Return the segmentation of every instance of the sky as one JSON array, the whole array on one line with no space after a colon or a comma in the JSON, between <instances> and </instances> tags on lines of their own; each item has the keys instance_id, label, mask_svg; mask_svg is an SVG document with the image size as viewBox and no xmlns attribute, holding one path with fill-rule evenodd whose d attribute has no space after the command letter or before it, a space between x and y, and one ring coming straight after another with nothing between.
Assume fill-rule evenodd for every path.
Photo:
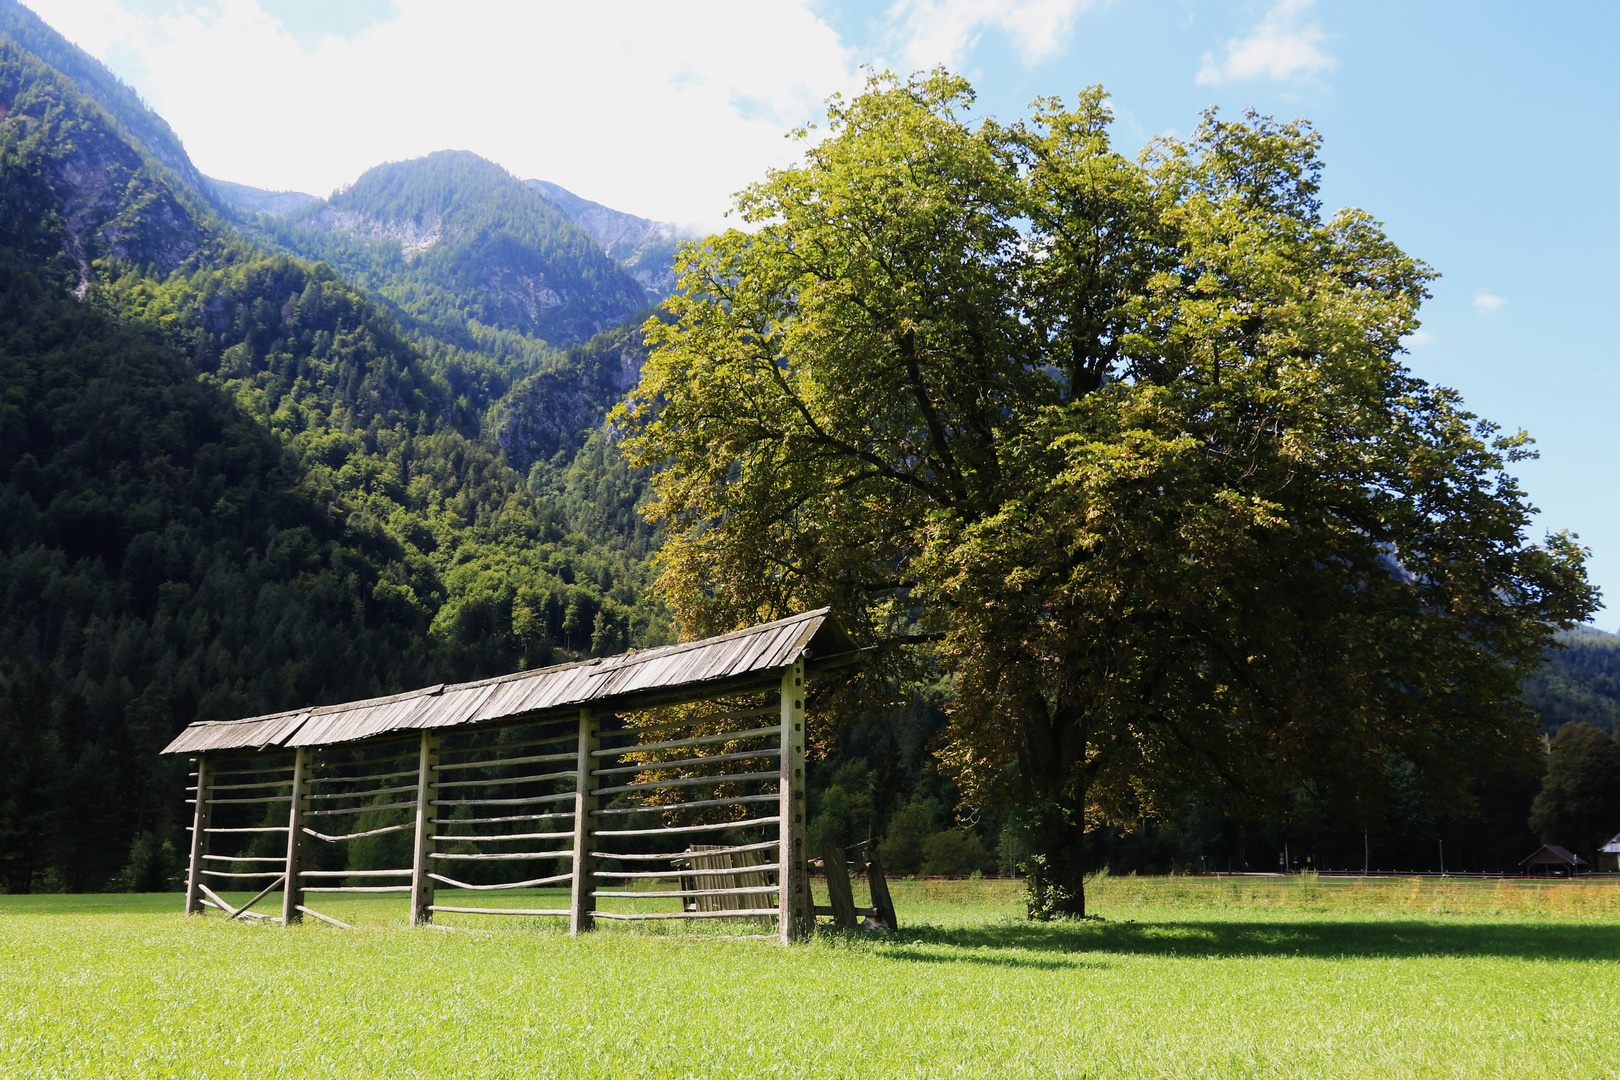
<instances>
[{"instance_id":1,"label":"sky","mask_svg":"<svg viewBox=\"0 0 1620 1080\"><path fill-rule=\"evenodd\" d=\"M1474 413L1535 436L1542 457L1516 468L1540 514L1533 533L1570 528L1593 550L1590 573L1611 600L1597 625L1620 625L1620 506L1615 497L1620 380L1614 252L1620 249L1620 81L1611 51L1620 34L1620 4L1289 0L898 0L889 4L823 0L572 3L400 0L27 0L48 23L107 64L171 124L204 174L259 187L327 195L374 165L449 148L475 151L523 178L543 178L621 210L702 228L721 226L733 193L797 153L786 132L819 119L828 94L858 92L867 66L904 73L944 64L971 79L983 113L1012 121L1035 99L1101 83L1114 96L1116 146L1131 154L1156 135L1186 136L1207 107L1310 119L1324 136L1326 207L1361 206L1383 222L1396 243L1440 272L1407 361L1418 376L1458 389Z\"/></svg>"}]
</instances>

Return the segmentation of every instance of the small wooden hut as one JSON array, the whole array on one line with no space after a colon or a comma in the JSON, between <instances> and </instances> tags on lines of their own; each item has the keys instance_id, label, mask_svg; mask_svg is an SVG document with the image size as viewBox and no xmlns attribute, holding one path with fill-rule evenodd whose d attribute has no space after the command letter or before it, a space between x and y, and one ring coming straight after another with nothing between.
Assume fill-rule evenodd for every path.
<instances>
[{"instance_id":1,"label":"small wooden hut","mask_svg":"<svg viewBox=\"0 0 1620 1080\"><path fill-rule=\"evenodd\" d=\"M1598 870L1611 872L1620 871L1620 834L1618 834L1598 849L1599 863Z\"/></svg>"},{"instance_id":2,"label":"small wooden hut","mask_svg":"<svg viewBox=\"0 0 1620 1080\"><path fill-rule=\"evenodd\" d=\"M783 942L801 937L814 927L805 845L805 699L810 683L861 662L862 653L824 608L714 638L390 696L230 721L192 723L163 751L195 760L192 837L185 910L293 924L304 915L343 925L307 905L314 894L345 892L408 894L412 922L430 922L435 912L559 917L577 934L601 920L735 917L773 920ZM436 885L472 890L567 887L567 907L538 908L450 906L434 902ZM410 866L352 870L333 846L397 832L410 834ZM626 716L667 706L697 706L662 724L626 723ZM250 910L277 888L283 896L279 918ZM260 893L238 907L216 892L261 886ZM519 880L489 881L500 865L517 866ZM666 897L674 910L649 911L641 901Z\"/></svg>"},{"instance_id":3,"label":"small wooden hut","mask_svg":"<svg viewBox=\"0 0 1620 1080\"><path fill-rule=\"evenodd\" d=\"M1532 876L1550 876L1569 877L1588 872L1590 868L1586 861L1563 847L1556 845L1544 845L1535 852L1521 861L1523 872Z\"/></svg>"}]
</instances>

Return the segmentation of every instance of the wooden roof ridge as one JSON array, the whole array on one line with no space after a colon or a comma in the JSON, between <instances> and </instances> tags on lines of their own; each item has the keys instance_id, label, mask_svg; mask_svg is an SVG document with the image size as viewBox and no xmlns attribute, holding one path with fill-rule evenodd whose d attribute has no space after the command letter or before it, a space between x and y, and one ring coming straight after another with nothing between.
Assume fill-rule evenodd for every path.
<instances>
[{"instance_id":1,"label":"wooden roof ridge","mask_svg":"<svg viewBox=\"0 0 1620 1080\"><path fill-rule=\"evenodd\" d=\"M455 684L441 683L389 695L228 720L198 721L188 725L162 752L168 754L331 745L393 736L418 730L508 725L594 704L631 710L706 698L758 687L798 659L818 659L827 668L858 661L860 651L831 615L830 608L823 607L708 638L576 661ZM818 643L812 658L810 642Z\"/></svg>"}]
</instances>

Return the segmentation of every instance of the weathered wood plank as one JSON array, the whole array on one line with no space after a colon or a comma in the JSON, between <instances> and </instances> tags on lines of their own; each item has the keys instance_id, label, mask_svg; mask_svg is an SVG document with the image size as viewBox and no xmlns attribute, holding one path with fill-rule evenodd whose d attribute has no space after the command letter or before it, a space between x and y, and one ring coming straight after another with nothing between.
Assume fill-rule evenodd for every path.
<instances>
[{"instance_id":1,"label":"weathered wood plank","mask_svg":"<svg viewBox=\"0 0 1620 1080\"><path fill-rule=\"evenodd\" d=\"M300 746L296 751L291 783L282 914L283 926L288 928L301 920L303 893L300 874L305 868L307 842L303 829L304 816L308 813L309 778L311 773L312 751Z\"/></svg>"},{"instance_id":2,"label":"weathered wood plank","mask_svg":"<svg viewBox=\"0 0 1620 1080\"><path fill-rule=\"evenodd\" d=\"M199 797L194 811L186 892L183 911L187 914L201 914L199 887L201 883L200 873L203 857L207 852L207 837L210 832L211 806L205 796L211 785L211 762L208 755L202 753L198 758L198 781Z\"/></svg>"},{"instance_id":3,"label":"weathered wood plank","mask_svg":"<svg viewBox=\"0 0 1620 1080\"><path fill-rule=\"evenodd\" d=\"M434 885L428 870L428 859L434 851L435 841L431 807L438 783L439 735L426 731L422 733L419 749L417 788L418 797L415 810L410 919L414 926L431 922Z\"/></svg>"},{"instance_id":4,"label":"weathered wood plank","mask_svg":"<svg viewBox=\"0 0 1620 1080\"><path fill-rule=\"evenodd\" d=\"M784 749L779 761L779 836L780 840L778 881L782 886L779 892L778 931L783 942L790 943L808 937L814 929L807 869L805 783L804 775L806 738L804 701L806 684L804 660L800 659L787 668L782 675L779 703L781 722L780 746Z\"/></svg>"},{"instance_id":5,"label":"weathered wood plank","mask_svg":"<svg viewBox=\"0 0 1620 1080\"><path fill-rule=\"evenodd\" d=\"M345 930L353 930L354 927L337 919L326 915L300 904L296 906L299 913L309 915L321 921Z\"/></svg>"},{"instance_id":6,"label":"weathered wood plank","mask_svg":"<svg viewBox=\"0 0 1620 1080\"><path fill-rule=\"evenodd\" d=\"M821 851L835 927L842 930L855 930L856 922L853 894L848 868L842 848L836 844L829 844Z\"/></svg>"},{"instance_id":7,"label":"weathered wood plank","mask_svg":"<svg viewBox=\"0 0 1620 1080\"><path fill-rule=\"evenodd\" d=\"M574 822L572 860L572 878L569 915L570 920L569 933L575 935L593 930L596 905L596 893L593 875L595 863L588 853L596 845L592 842L595 828L592 818L597 812L597 796L590 790L589 771L594 756L600 748L600 719L588 708L579 712L576 751L576 789L574 795Z\"/></svg>"},{"instance_id":8,"label":"weathered wood plank","mask_svg":"<svg viewBox=\"0 0 1620 1080\"><path fill-rule=\"evenodd\" d=\"M868 844L865 849L866 868L873 905L879 913L878 918L889 930L898 929L897 917L879 855L876 849L876 844Z\"/></svg>"}]
</instances>

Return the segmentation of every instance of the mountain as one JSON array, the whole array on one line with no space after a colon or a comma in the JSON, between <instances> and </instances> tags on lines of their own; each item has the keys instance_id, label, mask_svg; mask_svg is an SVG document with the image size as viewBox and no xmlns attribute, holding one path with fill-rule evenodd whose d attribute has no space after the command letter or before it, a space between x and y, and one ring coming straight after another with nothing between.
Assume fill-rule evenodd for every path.
<instances>
[{"instance_id":1,"label":"mountain","mask_svg":"<svg viewBox=\"0 0 1620 1080\"><path fill-rule=\"evenodd\" d=\"M595 239L548 200L493 163L469 152L445 151L420 159L377 166L328 200L317 200L286 218L260 218L253 235L267 245L307 259L326 261L364 288L393 305L409 323L434 336L467 347L475 346L478 326L513 331L559 347L576 344L619 324L647 305L643 287L603 251Z\"/></svg>"},{"instance_id":2,"label":"mountain","mask_svg":"<svg viewBox=\"0 0 1620 1080\"><path fill-rule=\"evenodd\" d=\"M121 132L137 148L176 174L182 183L206 199L210 195L209 186L168 124L142 102L136 92L91 56L56 33L34 13L15 0L0 0L0 34L10 38L26 51L71 81L80 92L93 101Z\"/></svg>"},{"instance_id":3,"label":"mountain","mask_svg":"<svg viewBox=\"0 0 1620 1080\"><path fill-rule=\"evenodd\" d=\"M221 203L238 212L249 215L266 214L282 216L288 215L320 200L315 196L293 191L271 191L213 178L206 178L207 183Z\"/></svg>"},{"instance_id":4,"label":"mountain","mask_svg":"<svg viewBox=\"0 0 1620 1080\"><path fill-rule=\"evenodd\" d=\"M599 420L625 380L618 338L583 339L641 303L640 288L590 238L532 191L467 154L424 172L400 168L313 210L302 228L340 252L392 250L394 299L378 299L332 265L261 247L211 200L190 161L163 162L83 85L114 95L117 81L58 39L44 44L81 66L72 79L12 39L0 44L0 607L0 888L165 888L182 844L183 770L155 752L183 724L454 681L667 640L667 620L647 596L654 537L634 512L645 484L614 455ZM482 287L526 272L570 292L549 330L582 335L575 355L502 325L504 296ZM511 431L543 427L547 419L503 402L513 386L546 371L554 377L521 402L573 401L573 410L546 434L509 439L520 462L531 445L551 452L538 486L514 467L489 418L512 415ZM440 221L440 235L407 262L397 238L358 236L314 221L326 210L359 224Z\"/></svg>"},{"instance_id":5,"label":"mountain","mask_svg":"<svg viewBox=\"0 0 1620 1080\"><path fill-rule=\"evenodd\" d=\"M1620 635L1603 632L1591 626L1558 634L1558 639L1563 648L1552 652L1545 667L1525 682L1523 689L1527 703L1539 712L1543 731L1554 732L1565 723L1580 722L1592 724L1611 732L1620 732Z\"/></svg>"},{"instance_id":6,"label":"mountain","mask_svg":"<svg viewBox=\"0 0 1620 1080\"><path fill-rule=\"evenodd\" d=\"M675 286L674 260L680 242L697 238L697 234L670 223L641 218L580 197L557 185L545 181L530 179L525 184L540 193L594 237L607 253L636 278L645 287L649 304L659 303L673 291Z\"/></svg>"}]
</instances>

